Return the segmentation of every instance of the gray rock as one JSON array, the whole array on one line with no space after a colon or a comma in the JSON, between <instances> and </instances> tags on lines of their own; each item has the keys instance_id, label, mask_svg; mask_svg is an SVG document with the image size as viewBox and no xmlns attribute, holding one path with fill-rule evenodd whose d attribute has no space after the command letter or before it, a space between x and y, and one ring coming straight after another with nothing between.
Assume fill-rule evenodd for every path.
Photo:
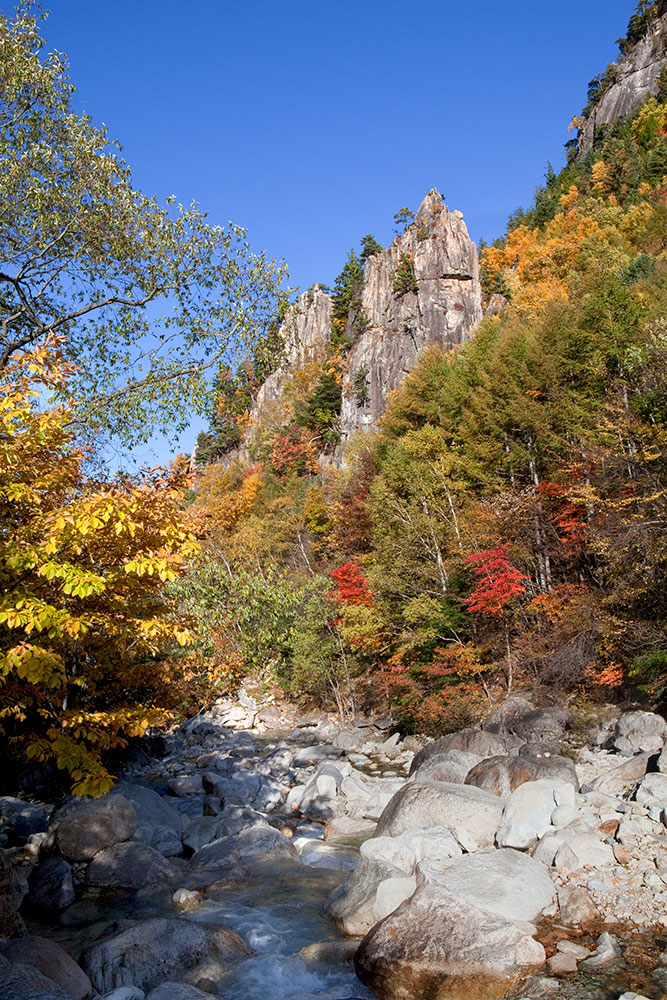
<instances>
[{"instance_id":1,"label":"gray rock","mask_svg":"<svg viewBox=\"0 0 667 1000\"><path fill-rule=\"evenodd\" d=\"M95 800L70 801L58 819L56 833L57 844L61 854L69 861L88 861L97 853L120 842L127 841L134 834L136 827L136 814L131 804L123 796L113 793Z\"/></svg>"},{"instance_id":2,"label":"gray rock","mask_svg":"<svg viewBox=\"0 0 667 1000\"><path fill-rule=\"evenodd\" d=\"M414 895L389 916L372 927L361 943L355 959L355 969L361 981L379 995L388 1000L403 1000L407 997L468 997L477 989L482 996L498 996L505 992L508 977L517 975L520 970L542 964L545 960L544 949L525 929L507 920L484 913L473 905L448 894L440 887L426 884L417 889Z\"/></svg>"},{"instance_id":3,"label":"gray rock","mask_svg":"<svg viewBox=\"0 0 667 1000\"><path fill-rule=\"evenodd\" d=\"M596 135L602 126L613 122L617 119L631 114L643 104L650 93L657 94L657 78L664 64L664 41L667 28L667 21L663 18L653 25L652 30L645 33L616 64L613 83L605 89L600 99L595 105L580 134L578 150L580 154L588 152L593 146Z\"/></svg>"},{"instance_id":4,"label":"gray rock","mask_svg":"<svg viewBox=\"0 0 667 1000\"><path fill-rule=\"evenodd\" d=\"M10 796L0 796L0 828L7 834L10 845L23 845L30 835L47 830L48 811L44 806L26 801L22 799Z\"/></svg>"},{"instance_id":5,"label":"gray rock","mask_svg":"<svg viewBox=\"0 0 667 1000\"><path fill-rule=\"evenodd\" d=\"M562 867L572 871L582 869L588 866L597 869L614 865L615 861L612 847L598 838L594 833L580 833L569 837L563 845L557 851L554 862L556 866Z\"/></svg>"},{"instance_id":6,"label":"gray rock","mask_svg":"<svg viewBox=\"0 0 667 1000\"><path fill-rule=\"evenodd\" d=\"M19 908L28 888L27 884L4 851L0 849L0 938L12 938L23 933L25 929L24 923L18 912Z\"/></svg>"},{"instance_id":7,"label":"gray rock","mask_svg":"<svg viewBox=\"0 0 667 1000\"><path fill-rule=\"evenodd\" d=\"M415 222L385 250L368 258L364 268L364 280L360 295L362 309L369 326L356 340L348 356L349 374L344 378L341 417L342 436L345 441L356 431L373 429L384 409L388 392L398 387L407 371L412 368L420 351L429 343L437 343L447 349L462 343L471 329L481 320L481 300L477 256L460 213L449 212L437 190L427 194L418 211ZM414 290L399 293L394 288L396 271L406 254L410 254L415 276ZM367 401L360 407L354 391L354 376L361 370L366 371Z\"/></svg>"},{"instance_id":8,"label":"gray rock","mask_svg":"<svg viewBox=\"0 0 667 1000\"><path fill-rule=\"evenodd\" d=\"M159 852L145 844L132 841L115 845L101 852L91 861L86 870L85 879L88 885L103 887L118 887L130 889L149 887L171 886L178 881L178 872L170 862Z\"/></svg>"},{"instance_id":9,"label":"gray rock","mask_svg":"<svg viewBox=\"0 0 667 1000\"><path fill-rule=\"evenodd\" d=\"M640 752L619 764L617 764L595 778L581 790L586 792L597 791L608 795L619 796L625 796L634 790L645 774L650 754Z\"/></svg>"},{"instance_id":10,"label":"gray rock","mask_svg":"<svg viewBox=\"0 0 667 1000\"><path fill-rule=\"evenodd\" d=\"M552 814L558 805L563 804L558 798L563 791L572 793L572 786L555 786L548 780L526 782L519 786L512 794L505 807L497 833L496 841L499 847L509 847L524 850L532 846L550 827Z\"/></svg>"},{"instance_id":11,"label":"gray rock","mask_svg":"<svg viewBox=\"0 0 667 1000\"><path fill-rule=\"evenodd\" d=\"M458 750L474 754L481 758L506 754L508 749L507 742L505 737L478 729L465 729L455 733L452 733L426 744L415 756L412 760L409 773L414 774L431 756L444 753L450 750Z\"/></svg>"},{"instance_id":12,"label":"gray rock","mask_svg":"<svg viewBox=\"0 0 667 1000\"><path fill-rule=\"evenodd\" d=\"M82 955L81 964L97 990L103 992L125 985L137 985L146 991L176 977L193 983L204 977L219 979L227 972L231 962L251 953L249 947L235 932L224 926L209 924L199 924L183 918L157 918L130 925L109 933L86 947Z\"/></svg>"},{"instance_id":13,"label":"gray rock","mask_svg":"<svg viewBox=\"0 0 667 1000\"><path fill-rule=\"evenodd\" d=\"M599 916L598 910L593 903L590 895L585 888L570 884L562 887L558 892L558 903L560 911L561 921L568 926L576 926L589 924Z\"/></svg>"},{"instance_id":14,"label":"gray rock","mask_svg":"<svg viewBox=\"0 0 667 1000\"><path fill-rule=\"evenodd\" d=\"M556 890L545 867L530 857L512 849L502 849L481 852L455 859L445 867L432 862L424 862L418 867L422 882L431 886L443 888L448 894L468 903L489 914L509 920L535 922L543 911L552 905Z\"/></svg>"},{"instance_id":15,"label":"gray rock","mask_svg":"<svg viewBox=\"0 0 667 1000\"><path fill-rule=\"evenodd\" d=\"M587 969L595 969L601 966L607 965L617 961L621 958L621 950L616 938L607 932L603 932L598 939L596 951L589 958L585 959L581 962L581 967Z\"/></svg>"},{"instance_id":16,"label":"gray rock","mask_svg":"<svg viewBox=\"0 0 667 1000\"><path fill-rule=\"evenodd\" d=\"M3 1000L64 1000L73 1000L61 987L29 965L9 961L0 955L0 995Z\"/></svg>"},{"instance_id":17,"label":"gray rock","mask_svg":"<svg viewBox=\"0 0 667 1000\"><path fill-rule=\"evenodd\" d=\"M527 744L514 756L495 756L484 760L471 769L465 779L465 783L479 787L505 798L524 783L545 779L555 782L568 782L575 788L580 787L575 766L571 759L559 755L542 751L538 746Z\"/></svg>"},{"instance_id":18,"label":"gray rock","mask_svg":"<svg viewBox=\"0 0 667 1000\"><path fill-rule=\"evenodd\" d=\"M167 793L178 798L201 794L203 790L202 779L202 775L184 775L168 779L166 785L166 789Z\"/></svg>"},{"instance_id":19,"label":"gray rock","mask_svg":"<svg viewBox=\"0 0 667 1000\"><path fill-rule=\"evenodd\" d=\"M328 917L347 935L360 936L366 933L376 921L374 910L378 887L384 880L394 877L403 877L405 873L391 865L381 862L363 860L348 878L329 894L323 907Z\"/></svg>"},{"instance_id":20,"label":"gray rock","mask_svg":"<svg viewBox=\"0 0 667 1000\"><path fill-rule=\"evenodd\" d=\"M416 888L416 876L404 876L392 876L380 882L377 889L373 910L374 920L381 920L393 913L403 902L412 896Z\"/></svg>"},{"instance_id":21,"label":"gray rock","mask_svg":"<svg viewBox=\"0 0 667 1000\"><path fill-rule=\"evenodd\" d=\"M205 815L192 817L186 825L182 837L182 842L184 846L194 852L198 850L205 845L224 835L220 830L221 825L219 816L211 816Z\"/></svg>"},{"instance_id":22,"label":"gray rock","mask_svg":"<svg viewBox=\"0 0 667 1000\"><path fill-rule=\"evenodd\" d=\"M492 846L503 811L503 802L495 795L472 786L443 782L410 782L396 793L385 808L378 822L377 835L397 836L409 829L439 826L450 830L467 851Z\"/></svg>"},{"instance_id":23,"label":"gray rock","mask_svg":"<svg viewBox=\"0 0 667 1000\"><path fill-rule=\"evenodd\" d=\"M434 754L421 762L411 773L424 780L446 781L456 783L463 783L471 769L480 762L480 757L476 754L460 750L452 749L443 753Z\"/></svg>"},{"instance_id":24,"label":"gray rock","mask_svg":"<svg viewBox=\"0 0 667 1000\"><path fill-rule=\"evenodd\" d=\"M43 909L63 910L73 902L75 898L71 864L60 858L51 858L38 864L31 872L28 880L29 890L26 902L31 906Z\"/></svg>"},{"instance_id":25,"label":"gray rock","mask_svg":"<svg viewBox=\"0 0 667 1000\"><path fill-rule=\"evenodd\" d=\"M411 829L396 837L386 836L376 836L367 840L361 845L360 852L362 857L368 860L384 862L397 868L409 875L413 874L418 863L425 861L441 861L462 856L462 849L450 831L440 827L430 827L423 829Z\"/></svg>"},{"instance_id":26,"label":"gray rock","mask_svg":"<svg viewBox=\"0 0 667 1000\"><path fill-rule=\"evenodd\" d=\"M121 987L111 992L104 995L100 1000L145 1000L145 992L138 987L132 986L127 986L125 987Z\"/></svg>"},{"instance_id":27,"label":"gray rock","mask_svg":"<svg viewBox=\"0 0 667 1000\"><path fill-rule=\"evenodd\" d=\"M483 728L488 731L498 733L510 733L513 723L522 717L535 710L534 704L522 695L510 695L488 718L484 724Z\"/></svg>"},{"instance_id":28,"label":"gray rock","mask_svg":"<svg viewBox=\"0 0 667 1000\"><path fill-rule=\"evenodd\" d=\"M654 753L661 750L667 736L667 724L662 716L652 713L639 711L623 713L617 721L612 739L613 746L622 754L629 756L642 752Z\"/></svg>"},{"instance_id":29,"label":"gray rock","mask_svg":"<svg viewBox=\"0 0 667 1000\"><path fill-rule=\"evenodd\" d=\"M246 862L268 856L298 859L298 854L290 839L279 831L269 826L259 826L241 831L238 835L221 838L203 847L192 856L191 863L195 867L212 869L223 868L235 868L241 861Z\"/></svg>"},{"instance_id":30,"label":"gray rock","mask_svg":"<svg viewBox=\"0 0 667 1000\"><path fill-rule=\"evenodd\" d=\"M182 816L176 811L158 794L153 790L140 785L120 784L115 787L133 806L136 816L136 830L131 839L139 841L153 848L168 857L177 856L182 853L181 835L183 826Z\"/></svg>"},{"instance_id":31,"label":"gray rock","mask_svg":"<svg viewBox=\"0 0 667 1000\"><path fill-rule=\"evenodd\" d=\"M338 758L343 756L344 752L341 748L326 744L317 744L315 745L301 748L294 753L293 762L293 767L303 767L318 763L328 758Z\"/></svg>"},{"instance_id":32,"label":"gray rock","mask_svg":"<svg viewBox=\"0 0 667 1000\"><path fill-rule=\"evenodd\" d=\"M647 806L652 806L658 804L662 806L667 805L667 774L656 772L645 775L636 793L636 801Z\"/></svg>"},{"instance_id":33,"label":"gray rock","mask_svg":"<svg viewBox=\"0 0 667 1000\"><path fill-rule=\"evenodd\" d=\"M543 742L559 741L569 724L570 718L569 713L559 707L548 707L529 711L516 717L511 724L509 731L528 742L545 741Z\"/></svg>"},{"instance_id":34,"label":"gray rock","mask_svg":"<svg viewBox=\"0 0 667 1000\"><path fill-rule=\"evenodd\" d=\"M86 974L63 949L53 941L33 935L27 935L0 944L0 954L13 965L18 964L31 967L62 990L65 995L75 1000L86 1000L93 995L92 983Z\"/></svg>"}]
</instances>

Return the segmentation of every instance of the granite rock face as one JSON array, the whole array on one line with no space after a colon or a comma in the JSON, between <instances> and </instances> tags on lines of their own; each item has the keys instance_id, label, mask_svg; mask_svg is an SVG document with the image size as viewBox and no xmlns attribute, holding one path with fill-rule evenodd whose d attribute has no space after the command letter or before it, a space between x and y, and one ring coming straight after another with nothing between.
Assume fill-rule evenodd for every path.
<instances>
[{"instance_id":1,"label":"granite rock face","mask_svg":"<svg viewBox=\"0 0 667 1000\"><path fill-rule=\"evenodd\" d=\"M482 317L478 262L475 245L471 242L461 212L449 211L438 192L434 189L428 193L418 211L414 223L384 251L367 259L360 304L369 327L355 342L348 357L349 369L343 384L341 431L343 442L356 431L374 429L385 407L388 393L398 387L407 373L414 367L418 354L429 344L435 343L449 350L460 345ZM401 292L395 288L397 269L405 259L411 260L415 279L413 288ZM366 372L366 402L360 406L355 389L360 372Z\"/></svg>"},{"instance_id":2,"label":"granite rock face","mask_svg":"<svg viewBox=\"0 0 667 1000\"><path fill-rule=\"evenodd\" d=\"M632 114L641 106L649 95L657 93L657 77L667 61L667 13L654 22L649 30L617 64L615 80L605 91L586 122L579 138L579 153L583 154L591 149L601 126L613 123L616 119Z\"/></svg>"},{"instance_id":3,"label":"granite rock face","mask_svg":"<svg viewBox=\"0 0 667 1000\"><path fill-rule=\"evenodd\" d=\"M349 317L347 333L353 344L347 357L347 371L343 379L340 424L341 446L356 432L374 430L386 406L387 394L397 388L416 362L418 354L430 343L451 349L461 344L482 319L481 294L477 253L460 211L450 211L435 188L426 195L413 222L388 248L366 259L360 296L360 312ZM331 353L332 298L315 284L288 309L280 331L285 350L280 366L262 385L251 410L244 444L236 454L247 459L248 450L263 428L277 428L286 422L287 412L283 398L285 386L294 371L310 363L325 360ZM415 279L400 287L396 274L407 261ZM361 384L365 384L365 393L358 391Z\"/></svg>"}]
</instances>

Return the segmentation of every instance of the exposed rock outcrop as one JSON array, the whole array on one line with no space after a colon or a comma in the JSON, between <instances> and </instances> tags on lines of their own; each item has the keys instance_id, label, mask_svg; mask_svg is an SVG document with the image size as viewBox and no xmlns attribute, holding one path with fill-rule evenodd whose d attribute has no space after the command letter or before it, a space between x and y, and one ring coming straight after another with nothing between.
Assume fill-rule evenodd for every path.
<instances>
[{"instance_id":1,"label":"exposed rock outcrop","mask_svg":"<svg viewBox=\"0 0 667 1000\"><path fill-rule=\"evenodd\" d=\"M359 311L349 317L347 334L353 343L346 360L339 434L343 445L355 432L376 429L390 392L398 387L426 345L436 343L449 350L461 345L482 318L478 256L460 211L450 211L435 188L426 195L412 224L385 249L366 260L359 298ZM288 419L283 390L294 371L312 362L324 361L331 353L332 298L317 285L305 293L288 309L280 331L284 346L284 357L279 368L262 384L250 413L244 442L237 455L247 459L249 448L264 428L279 428Z\"/></svg>"},{"instance_id":2,"label":"exposed rock outcrop","mask_svg":"<svg viewBox=\"0 0 667 1000\"><path fill-rule=\"evenodd\" d=\"M656 82L661 70L667 63L667 13L653 22L647 32L617 64L613 83L606 88L587 119L579 137L579 154L585 153L592 148L601 127L633 113L642 105L649 95L658 93Z\"/></svg>"},{"instance_id":3,"label":"exposed rock outcrop","mask_svg":"<svg viewBox=\"0 0 667 1000\"><path fill-rule=\"evenodd\" d=\"M383 252L367 259L360 302L369 327L356 341L349 354L349 372L344 382L340 433L344 441L357 430L369 430L375 428L385 407L388 393L399 386L405 376L414 366L418 355L427 344L436 343L448 349L461 345L469 333L481 320L481 292L476 248L470 239L461 212L449 212L437 190L427 194L418 211L414 223ZM405 259L410 260L414 275L414 286L403 289L397 287L397 270ZM366 372L366 398L361 406L355 390L361 372Z\"/></svg>"}]
</instances>

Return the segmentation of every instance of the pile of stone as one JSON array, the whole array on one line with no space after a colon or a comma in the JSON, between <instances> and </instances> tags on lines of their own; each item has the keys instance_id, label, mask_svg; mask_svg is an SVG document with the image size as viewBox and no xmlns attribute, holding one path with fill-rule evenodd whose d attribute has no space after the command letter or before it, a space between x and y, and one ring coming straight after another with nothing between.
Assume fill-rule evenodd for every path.
<instances>
[{"instance_id":1,"label":"pile of stone","mask_svg":"<svg viewBox=\"0 0 667 1000\"><path fill-rule=\"evenodd\" d=\"M80 1000L97 995L122 1000L197 1000L251 951L231 929L193 920L210 890L232 883L270 858L288 865L340 869L343 880L326 902L326 912L342 932L358 940L345 950L363 982L387 1000L440 996L518 997L544 996L580 970L624 969L624 928L667 926L667 725L660 716L642 712L624 713L590 746L575 753L567 737L568 716L559 708L537 709L517 698L507 702L483 729L466 729L431 742L398 736L389 718L341 728L324 716L289 720L279 711L260 728L298 721L294 731L262 748L255 733L227 726L227 705L192 719L170 738L167 755L119 783L109 795L97 800L69 799L56 807L0 798L0 819L8 849L0 858L0 995L7 1000ZM160 915L108 925L74 958L52 941L26 933L18 909L31 915L64 911L78 896L118 888L158 902ZM667 989L667 967L656 954L653 983ZM339 955L331 943L319 949Z\"/></svg>"}]
</instances>

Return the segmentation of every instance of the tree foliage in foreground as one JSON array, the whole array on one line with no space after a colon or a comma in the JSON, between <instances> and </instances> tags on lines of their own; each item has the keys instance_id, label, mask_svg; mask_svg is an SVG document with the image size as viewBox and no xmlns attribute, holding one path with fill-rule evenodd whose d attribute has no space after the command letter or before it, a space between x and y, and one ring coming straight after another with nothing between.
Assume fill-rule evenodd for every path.
<instances>
[{"instance_id":1,"label":"tree foliage in foreground","mask_svg":"<svg viewBox=\"0 0 667 1000\"><path fill-rule=\"evenodd\" d=\"M46 344L9 363L0 392L0 723L10 743L26 749L29 757L56 758L59 767L70 773L75 793L102 794L113 782L100 758L104 750L124 744L128 737L141 734L165 714L170 698L166 665L155 660L157 651L191 641L186 627L173 616L164 595L164 584L175 580L199 547L181 512L184 484L179 474L156 470L136 478L89 479L84 472L85 452L74 443L69 406L43 410L37 405L43 391L66 391L73 370Z\"/></svg>"},{"instance_id":2,"label":"tree foliage in foreground","mask_svg":"<svg viewBox=\"0 0 667 1000\"><path fill-rule=\"evenodd\" d=\"M197 206L176 207L173 199L164 207L133 188L129 168L119 155L118 146L85 115L75 114L66 60L59 52L44 56L38 21L30 3L20 5L12 21L0 14L0 202L4 208L0 238L0 371L20 352L55 334L66 337L64 353L79 366L66 391L77 402L73 420L102 428L129 443L147 439L153 427L178 428L195 412L206 413L210 397L209 374L244 357L275 311L276 291L285 269L261 255L251 253L242 228L211 226Z\"/></svg>"}]
</instances>

